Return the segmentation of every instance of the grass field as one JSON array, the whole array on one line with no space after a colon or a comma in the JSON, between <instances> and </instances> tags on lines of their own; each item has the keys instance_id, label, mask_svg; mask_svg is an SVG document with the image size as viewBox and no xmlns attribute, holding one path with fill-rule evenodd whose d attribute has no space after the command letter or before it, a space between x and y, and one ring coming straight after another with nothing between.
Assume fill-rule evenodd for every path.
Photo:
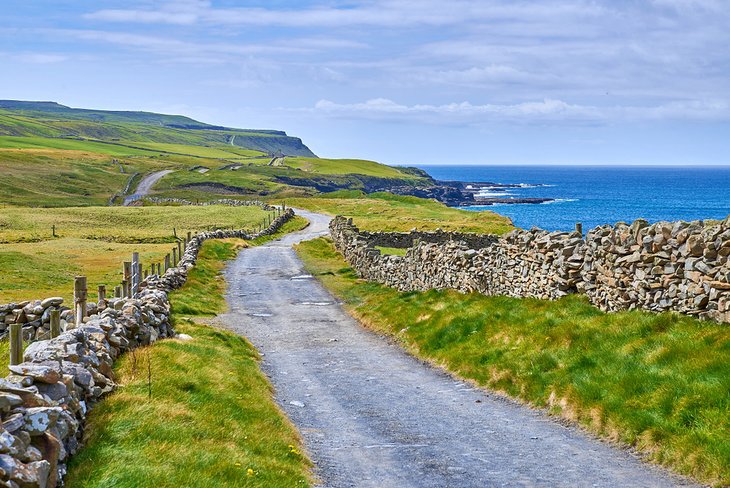
<instances>
[{"instance_id":1,"label":"grass field","mask_svg":"<svg viewBox=\"0 0 730 488\"><path fill-rule=\"evenodd\" d=\"M261 151L249 150L240 147L220 145L214 146L198 146L182 144L143 142L130 142L129 144L137 147L141 147L156 151L162 151L196 156L214 159L222 158L235 160L265 155ZM263 160L268 163L268 159Z\"/></svg>"},{"instance_id":2,"label":"grass field","mask_svg":"<svg viewBox=\"0 0 730 488\"><path fill-rule=\"evenodd\" d=\"M244 338L190 319L193 315L217 313L224 310L223 292L225 285L218 275L226 259L234 258L237 248L253 244L238 240L206 241L185 286L171 296L176 331L193 336L192 341L166 340L125 355L115 366L120 388L93 408L87 426L85 447L71 459L66 484L75 487L169 488L248 487L307 487L311 483L310 464L303 452L296 431L272 400L272 388L258 368L259 355ZM302 225L302 220L290 222L284 232ZM151 396L148 389L147 364L151 366Z\"/></svg>"},{"instance_id":3,"label":"grass field","mask_svg":"<svg viewBox=\"0 0 730 488\"><path fill-rule=\"evenodd\" d=\"M112 156L87 152L51 149L0 149L0 172L2 176L2 185L0 185L0 204L37 207L46 206L54 207L88 205L106 205L111 195L122 191L133 174L138 172L143 173L171 167L170 163L153 159L137 158L124 160L125 174L120 171L118 164L112 163Z\"/></svg>"},{"instance_id":4,"label":"grass field","mask_svg":"<svg viewBox=\"0 0 730 488\"><path fill-rule=\"evenodd\" d=\"M438 228L451 231L502 234L514 228L508 218L491 212L472 212L448 207L438 202L412 197L398 196L386 193L376 193L366 196L361 195L356 192L344 192L345 198L327 198L327 195L314 198L294 198L285 200L287 205L332 215L342 215L353 218L354 223L363 230L372 231L391 231L406 232L415 228L419 230L434 230Z\"/></svg>"},{"instance_id":5,"label":"grass field","mask_svg":"<svg viewBox=\"0 0 730 488\"><path fill-rule=\"evenodd\" d=\"M118 157L141 156L151 156L160 152L153 150L138 149L122 145L109 143L72 139L33 137L24 137L0 136L0 148L11 149L53 149L77 151L81 152L106 155Z\"/></svg>"},{"instance_id":6,"label":"grass field","mask_svg":"<svg viewBox=\"0 0 730 488\"><path fill-rule=\"evenodd\" d=\"M311 173L341 175L348 174L359 174L387 178L408 178L410 175L406 175L397 168L366 160L343 159L306 158L304 157L286 157L284 165Z\"/></svg>"},{"instance_id":7,"label":"grass field","mask_svg":"<svg viewBox=\"0 0 730 488\"><path fill-rule=\"evenodd\" d=\"M570 296L555 302L440 291L402 293L384 286L359 280L327 239L319 239L299 244L298 251L308 269L342 300L350 311L372 330L397 338L410 352L484 386L530 403L575 422L604 438L634 447L650 460L720 487L730 484L730 332L727 326L673 314L656 315L637 311L605 315L579 296Z\"/></svg>"},{"instance_id":8,"label":"grass field","mask_svg":"<svg viewBox=\"0 0 730 488\"><path fill-rule=\"evenodd\" d=\"M132 252L140 252L141 262L146 265L162 260L175 244L174 229L179 237L185 236L187 231L198 232L211 228L248 228L263 221L267 213L258 207L209 206L205 207L186 206L182 207L92 207L45 209L41 211L29 208L0 207L0 303L26 299L35 299L58 295L71 300L74 275L86 275L91 291L99 284L113 285L119 283L122 262L131 258ZM52 237L51 225L56 225L56 238Z\"/></svg>"}]
</instances>

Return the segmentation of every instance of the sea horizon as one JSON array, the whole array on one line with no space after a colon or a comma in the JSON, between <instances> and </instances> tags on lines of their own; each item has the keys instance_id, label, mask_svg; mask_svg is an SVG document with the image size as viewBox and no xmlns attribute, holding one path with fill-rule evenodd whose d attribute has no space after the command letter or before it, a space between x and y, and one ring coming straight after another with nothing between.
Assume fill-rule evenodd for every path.
<instances>
[{"instance_id":1,"label":"sea horizon","mask_svg":"<svg viewBox=\"0 0 730 488\"><path fill-rule=\"evenodd\" d=\"M417 165L437 179L469 182L523 185L517 188L499 189L485 189L484 196L512 199L527 198L541 198L550 200L536 204L510 203L468 206L463 209L473 211L492 211L510 218L516 226L523 228L539 227L551 231L571 231L579 221L586 230L602 225L645 219L650 222L667 221L721 220L730 216L730 166L711 165L707 166L645 165L608 166L604 165Z\"/></svg>"}]
</instances>

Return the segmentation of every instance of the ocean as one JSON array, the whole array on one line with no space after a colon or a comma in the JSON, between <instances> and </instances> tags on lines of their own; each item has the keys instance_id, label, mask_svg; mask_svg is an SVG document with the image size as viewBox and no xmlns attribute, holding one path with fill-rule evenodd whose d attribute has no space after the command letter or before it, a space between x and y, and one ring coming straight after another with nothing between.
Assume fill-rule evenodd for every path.
<instances>
[{"instance_id":1,"label":"ocean","mask_svg":"<svg viewBox=\"0 0 730 488\"><path fill-rule=\"evenodd\" d=\"M477 211L490 210L511 218L515 225L522 228L538 227L549 230L574 230L576 222L581 222L585 230L604 224L614 224L619 221L630 222L641 217L651 222L683 220L723 219L730 215L730 167L629 167L523 166L423 165L424 169L436 179L523 185L518 188L510 188L503 192L487 192L487 196L504 196L514 198L551 198L555 201L538 204L506 204L466 207L467 210Z\"/></svg>"}]
</instances>

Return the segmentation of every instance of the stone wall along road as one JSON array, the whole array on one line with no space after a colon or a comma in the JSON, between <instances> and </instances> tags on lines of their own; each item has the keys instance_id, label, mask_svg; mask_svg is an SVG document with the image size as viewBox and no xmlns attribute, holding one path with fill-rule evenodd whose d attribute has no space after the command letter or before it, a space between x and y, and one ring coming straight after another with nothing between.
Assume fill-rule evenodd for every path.
<instances>
[{"instance_id":1,"label":"stone wall along road","mask_svg":"<svg viewBox=\"0 0 730 488\"><path fill-rule=\"evenodd\" d=\"M571 428L564 427L543 414L481 391L407 355L399 346L366 330L345 312L332 295L307 273L291 247L293 243L326 234L329 217L297 210L312 222L309 228L259 247L246 249L227 268L229 312L219 318L226 327L250 339L263 356L262 367L274 385L277 400L302 434L323 486L332 487L420 488L518 486L670 487L684 482Z\"/></svg>"}]
</instances>

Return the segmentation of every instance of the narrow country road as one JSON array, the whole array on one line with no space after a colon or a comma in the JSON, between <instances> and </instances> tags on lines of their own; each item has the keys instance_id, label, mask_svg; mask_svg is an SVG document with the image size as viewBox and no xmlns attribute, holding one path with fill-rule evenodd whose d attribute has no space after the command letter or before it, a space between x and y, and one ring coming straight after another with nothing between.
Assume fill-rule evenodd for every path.
<instances>
[{"instance_id":1,"label":"narrow country road","mask_svg":"<svg viewBox=\"0 0 730 488\"><path fill-rule=\"evenodd\" d=\"M230 312L220 317L225 326L248 338L263 355L262 367L276 389L276 399L302 434L323 487L416 487L420 488L520 486L621 487L665 487L682 485L683 481L643 463L628 454L593 439L575 429L562 426L541 413L496 397L456 380L406 354L401 348L370 332L351 318L318 282L306 274L290 245L327 233L328 216L299 211L312 222L309 228L263 246L244 250L226 271Z\"/></svg>"},{"instance_id":2,"label":"narrow country road","mask_svg":"<svg viewBox=\"0 0 730 488\"><path fill-rule=\"evenodd\" d=\"M125 197L124 202L124 206L128 206L132 203L146 196L157 182L166 175L173 172L172 170L164 170L155 172L148 175L143 178L138 185L134 194Z\"/></svg>"}]
</instances>

